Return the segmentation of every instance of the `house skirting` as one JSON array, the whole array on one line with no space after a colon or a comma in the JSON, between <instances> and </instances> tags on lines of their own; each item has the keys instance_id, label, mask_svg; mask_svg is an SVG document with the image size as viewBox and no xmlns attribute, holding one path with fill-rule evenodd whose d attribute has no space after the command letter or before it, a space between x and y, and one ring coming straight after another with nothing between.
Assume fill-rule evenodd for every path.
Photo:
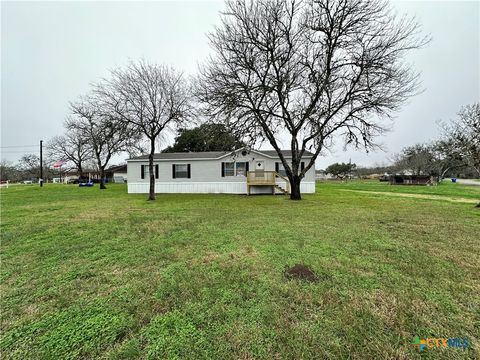
<instances>
[{"instance_id":1,"label":"house skirting","mask_svg":"<svg viewBox=\"0 0 480 360\"><path fill-rule=\"evenodd\" d=\"M247 186L246 182L192 182L156 182L155 187L155 193L189 193L240 194L247 194ZM149 193L149 182L140 182L132 183L128 182L128 193ZM315 182L301 181L301 193L315 193ZM272 188L268 186L251 186L251 194L271 194ZM276 182L285 188L285 183ZM276 193L280 193L278 189Z\"/></svg>"}]
</instances>

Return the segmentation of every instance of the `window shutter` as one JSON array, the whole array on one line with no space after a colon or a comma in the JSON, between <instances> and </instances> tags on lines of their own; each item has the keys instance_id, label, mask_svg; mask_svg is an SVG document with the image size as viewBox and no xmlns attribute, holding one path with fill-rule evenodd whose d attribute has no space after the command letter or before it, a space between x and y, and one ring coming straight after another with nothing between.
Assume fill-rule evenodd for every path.
<instances>
[{"instance_id":1,"label":"window shutter","mask_svg":"<svg viewBox=\"0 0 480 360\"><path fill-rule=\"evenodd\" d=\"M245 166L246 172L249 172L249 164L248 160L245 164Z\"/></svg>"},{"instance_id":2,"label":"window shutter","mask_svg":"<svg viewBox=\"0 0 480 360\"><path fill-rule=\"evenodd\" d=\"M221 164L221 176L224 177L225 177L225 164L223 161Z\"/></svg>"},{"instance_id":3,"label":"window shutter","mask_svg":"<svg viewBox=\"0 0 480 360\"><path fill-rule=\"evenodd\" d=\"M172 164L172 178L175 179L176 178L175 173L175 164Z\"/></svg>"},{"instance_id":4,"label":"window shutter","mask_svg":"<svg viewBox=\"0 0 480 360\"><path fill-rule=\"evenodd\" d=\"M187 164L187 178L191 178L191 164Z\"/></svg>"},{"instance_id":5,"label":"window shutter","mask_svg":"<svg viewBox=\"0 0 480 360\"><path fill-rule=\"evenodd\" d=\"M301 171L303 171L305 167L305 163L303 162L301 162Z\"/></svg>"},{"instance_id":6,"label":"window shutter","mask_svg":"<svg viewBox=\"0 0 480 360\"><path fill-rule=\"evenodd\" d=\"M146 165L141 165L141 179L144 179L145 178L145 174L144 167Z\"/></svg>"},{"instance_id":7,"label":"window shutter","mask_svg":"<svg viewBox=\"0 0 480 360\"><path fill-rule=\"evenodd\" d=\"M275 162L275 170L278 174L279 172L279 163L277 162Z\"/></svg>"},{"instance_id":8,"label":"window shutter","mask_svg":"<svg viewBox=\"0 0 480 360\"><path fill-rule=\"evenodd\" d=\"M155 166L155 178L158 179L159 177L159 166L157 163Z\"/></svg>"}]
</instances>

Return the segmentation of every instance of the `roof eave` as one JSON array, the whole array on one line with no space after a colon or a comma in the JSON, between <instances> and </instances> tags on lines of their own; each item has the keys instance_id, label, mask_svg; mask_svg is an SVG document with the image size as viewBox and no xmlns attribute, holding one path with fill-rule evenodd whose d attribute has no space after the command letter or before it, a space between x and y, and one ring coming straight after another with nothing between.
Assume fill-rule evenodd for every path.
<instances>
[{"instance_id":1,"label":"roof eave","mask_svg":"<svg viewBox=\"0 0 480 360\"><path fill-rule=\"evenodd\" d=\"M174 158L168 159L164 159L154 158L154 161L179 161L202 160L218 160L226 157L231 156L235 153L237 153L246 149L247 148L243 147L242 148L228 152L218 157L206 158L180 158L176 159ZM272 156L264 153L258 150L255 150L251 149L246 151L251 152L252 152L266 157L272 159L278 158L278 153L277 156ZM134 158L130 159L125 160L128 161L144 161L149 159L147 158ZM302 157L306 157L310 158L313 156L309 154L306 154ZM289 155L284 155L285 158L290 158L293 156Z\"/></svg>"}]
</instances>

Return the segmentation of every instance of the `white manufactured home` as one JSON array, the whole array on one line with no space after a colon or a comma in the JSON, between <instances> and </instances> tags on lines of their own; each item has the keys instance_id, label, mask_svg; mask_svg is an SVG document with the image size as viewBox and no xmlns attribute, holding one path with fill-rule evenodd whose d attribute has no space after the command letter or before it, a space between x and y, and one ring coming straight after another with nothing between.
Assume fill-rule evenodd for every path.
<instances>
[{"instance_id":1,"label":"white manufactured home","mask_svg":"<svg viewBox=\"0 0 480 360\"><path fill-rule=\"evenodd\" d=\"M233 152L222 151L216 152L158 153L154 155L155 187L156 193L217 193L240 194L260 194L265 193L276 194L289 193L290 185L283 166L280 159L275 151L265 150L252 150L240 149ZM128 193L149 193L149 177L148 154L127 160ZM301 193L315 193L315 170L313 166L307 172L301 183ZM303 156L301 166L303 167L310 161L312 154L306 151ZM287 161L291 158L290 151L286 150L283 153Z\"/></svg>"}]
</instances>

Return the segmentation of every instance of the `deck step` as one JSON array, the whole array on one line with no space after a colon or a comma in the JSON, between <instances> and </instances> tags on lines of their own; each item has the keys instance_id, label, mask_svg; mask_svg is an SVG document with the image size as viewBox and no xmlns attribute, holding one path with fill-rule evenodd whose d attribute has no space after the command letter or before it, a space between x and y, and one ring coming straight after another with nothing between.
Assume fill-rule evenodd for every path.
<instances>
[{"instance_id":1,"label":"deck step","mask_svg":"<svg viewBox=\"0 0 480 360\"><path fill-rule=\"evenodd\" d=\"M274 185L274 187L284 194L288 194L288 192L282 187L278 185Z\"/></svg>"}]
</instances>

